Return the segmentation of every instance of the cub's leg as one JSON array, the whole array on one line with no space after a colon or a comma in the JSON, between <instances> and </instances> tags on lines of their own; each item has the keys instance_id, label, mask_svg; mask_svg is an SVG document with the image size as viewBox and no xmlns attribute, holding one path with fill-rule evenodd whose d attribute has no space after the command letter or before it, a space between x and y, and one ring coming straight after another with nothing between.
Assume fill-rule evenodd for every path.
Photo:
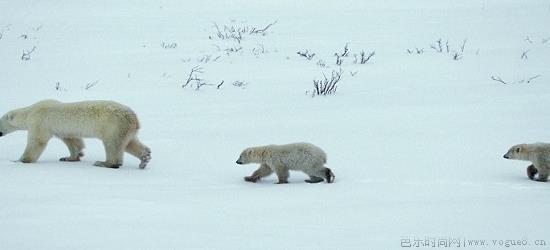
<instances>
[{"instance_id":1,"label":"cub's leg","mask_svg":"<svg viewBox=\"0 0 550 250\"><path fill-rule=\"evenodd\" d=\"M256 182L262 178L268 176L273 173L272 169L266 164L261 164L261 166L249 176L244 177L244 180L248 182Z\"/></svg>"},{"instance_id":2,"label":"cub's leg","mask_svg":"<svg viewBox=\"0 0 550 250\"><path fill-rule=\"evenodd\" d=\"M279 166L274 168L274 170L277 175L278 179L278 182L275 184L284 184L288 183L289 171L289 169L285 167L281 166Z\"/></svg>"},{"instance_id":3,"label":"cub's leg","mask_svg":"<svg viewBox=\"0 0 550 250\"><path fill-rule=\"evenodd\" d=\"M535 179L536 181L545 182L548 180L549 173L548 166L544 165L543 165L538 168L539 172L538 177L539 178Z\"/></svg>"},{"instance_id":4,"label":"cub's leg","mask_svg":"<svg viewBox=\"0 0 550 250\"><path fill-rule=\"evenodd\" d=\"M310 175L309 177L311 178L309 180L305 180L305 182L313 184L313 183L317 183L325 181L324 180L324 179L320 177Z\"/></svg>"},{"instance_id":5,"label":"cub's leg","mask_svg":"<svg viewBox=\"0 0 550 250\"><path fill-rule=\"evenodd\" d=\"M111 168L118 168L122 165L123 161L123 155L126 144L124 144L124 140L118 138L114 138L116 139L111 139L103 140L104 145L106 154L106 161L104 162L100 161L96 161L94 165L97 166Z\"/></svg>"},{"instance_id":6,"label":"cub's leg","mask_svg":"<svg viewBox=\"0 0 550 250\"><path fill-rule=\"evenodd\" d=\"M538 171L534 166L533 164L532 164L527 167L527 174L529 178L529 179L533 180L535 179L535 175L539 172Z\"/></svg>"},{"instance_id":7,"label":"cub's leg","mask_svg":"<svg viewBox=\"0 0 550 250\"><path fill-rule=\"evenodd\" d=\"M125 151L139 159L142 162L139 164L139 168L144 169L147 165L148 163L151 159L151 150L147 147L145 145L141 144L137 137L134 137L128 144L125 149Z\"/></svg>"},{"instance_id":8,"label":"cub's leg","mask_svg":"<svg viewBox=\"0 0 550 250\"><path fill-rule=\"evenodd\" d=\"M323 166L319 167L316 167L312 169L305 170L304 172L310 176L310 180L306 180L306 182L311 183L316 183L321 182L326 179L327 183L332 183L334 180L334 175L330 169Z\"/></svg>"},{"instance_id":9,"label":"cub's leg","mask_svg":"<svg viewBox=\"0 0 550 250\"><path fill-rule=\"evenodd\" d=\"M83 140L79 138L61 138L68 148L70 152L70 156L66 157L60 158L60 161L67 161L71 162L76 161L80 161L80 157L84 156L83 152L81 151L83 150L85 146Z\"/></svg>"},{"instance_id":10,"label":"cub's leg","mask_svg":"<svg viewBox=\"0 0 550 250\"><path fill-rule=\"evenodd\" d=\"M23 154L20 158L20 161L24 163L31 163L36 162L44 150L51 136L50 134L41 133L35 132L29 132L27 142L26 148Z\"/></svg>"}]
</instances>

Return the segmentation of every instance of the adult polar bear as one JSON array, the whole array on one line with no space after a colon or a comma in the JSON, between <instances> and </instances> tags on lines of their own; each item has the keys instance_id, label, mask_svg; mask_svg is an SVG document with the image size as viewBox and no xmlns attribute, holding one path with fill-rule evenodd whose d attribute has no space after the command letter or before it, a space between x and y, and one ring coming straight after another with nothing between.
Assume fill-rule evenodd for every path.
<instances>
[{"instance_id":1,"label":"adult polar bear","mask_svg":"<svg viewBox=\"0 0 550 250\"><path fill-rule=\"evenodd\" d=\"M0 137L17 130L28 130L28 137L26 149L20 159L21 162L28 163L36 162L45 148L50 138L54 136L60 138L67 146L70 152L70 156L59 159L63 161L79 161L84 147L83 138L98 138L102 140L106 151L106 161L97 161L94 165L103 167L114 168L120 167L123 162L123 155L125 151L141 160L140 168L144 169L151 158L151 152L149 148L140 143L137 137L137 132L139 128L139 122L135 113L128 107L112 101L89 101L70 103L64 103L54 100L42 100L30 106L14 110L7 113L0 119Z\"/></svg>"}]
</instances>

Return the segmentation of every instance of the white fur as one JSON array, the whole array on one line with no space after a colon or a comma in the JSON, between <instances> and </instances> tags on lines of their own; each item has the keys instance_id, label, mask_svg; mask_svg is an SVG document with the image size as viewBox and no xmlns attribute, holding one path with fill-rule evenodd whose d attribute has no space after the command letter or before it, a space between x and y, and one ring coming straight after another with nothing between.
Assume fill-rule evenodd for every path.
<instances>
[{"instance_id":1,"label":"white fur","mask_svg":"<svg viewBox=\"0 0 550 250\"><path fill-rule=\"evenodd\" d=\"M288 183L289 170L294 170L301 171L310 176L312 182L318 182L326 178L327 171L333 176L331 171L323 165L327 162L327 157L324 151L315 145L308 143L295 143L283 145L272 145L248 148L243 151L237 161L238 164L261 163L260 168L249 177L245 178L245 180L254 182L274 172L276 173L279 179L279 183ZM331 182L331 177L326 181Z\"/></svg>"},{"instance_id":2,"label":"white fur","mask_svg":"<svg viewBox=\"0 0 550 250\"><path fill-rule=\"evenodd\" d=\"M2 136L17 130L28 130L27 148L19 160L26 163L36 162L50 138L54 136L63 140L69 149L71 156L60 159L64 161L79 161L84 145L82 138L100 138L104 144L107 158L106 162L96 162L95 165L115 168L123 164L123 151L128 152L141 160L140 168L144 168L150 159L150 149L139 142L136 135L139 128L139 122L135 113L128 107L112 101L88 101L72 103L64 103L54 100L43 100L30 106L10 111L0 119L0 132Z\"/></svg>"},{"instance_id":3,"label":"white fur","mask_svg":"<svg viewBox=\"0 0 550 250\"><path fill-rule=\"evenodd\" d=\"M550 167L550 143L533 143L531 144L520 144L512 146L504 156L504 158L528 161L532 162L536 172L532 174L534 175L537 171L539 175L536 181L547 181ZM534 171L529 169L532 166L529 166L528 169L528 174L530 178L534 177L529 173L529 171Z\"/></svg>"}]
</instances>

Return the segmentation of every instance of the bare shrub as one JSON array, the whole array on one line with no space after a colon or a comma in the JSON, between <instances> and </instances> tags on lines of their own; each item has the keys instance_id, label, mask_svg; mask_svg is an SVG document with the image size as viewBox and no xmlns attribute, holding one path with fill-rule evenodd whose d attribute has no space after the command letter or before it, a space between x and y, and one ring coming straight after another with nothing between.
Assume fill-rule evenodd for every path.
<instances>
[{"instance_id":1,"label":"bare shrub","mask_svg":"<svg viewBox=\"0 0 550 250\"><path fill-rule=\"evenodd\" d=\"M196 83L197 89L199 89L199 87L205 84L200 85L203 81L202 76L203 70L200 66L196 66L192 68L188 75L187 79L183 85L182 84L182 88L184 88L195 83Z\"/></svg>"},{"instance_id":2,"label":"bare shrub","mask_svg":"<svg viewBox=\"0 0 550 250\"><path fill-rule=\"evenodd\" d=\"M436 52L441 53L443 52L443 47L442 40L441 37L438 41L437 39L435 46L434 44L430 44L430 47L436 51Z\"/></svg>"},{"instance_id":3,"label":"bare shrub","mask_svg":"<svg viewBox=\"0 0 550 250\"><path fill-rule=\"evenodd\" d=\"M240 44L244 37L245 36L249 36L258 35L265 36L269 28L270 28L278 22L274 21L274 22L270 23L262 28L259 28L255 26L245 25L238 26L234 24L230 25L224 25L221 27L216 23L214 23L214 27L216 30L216 37L222 40L233 40ZM212 35L208 38L212 39Z\"/></svg>"},{"instance_id":4,"label":"bare shrub","mask_svg":"<svg viewBox=\"0 0 550 250\"><path fill-rule=\"evenodd\" d=\"M21 55L21 60L26 61L30 60L31 58L31 54L35 51L37 47L35 45L30 51L24 50L22 56Z\"/></svg>"},{"instance_id":5,"label":"bare shrub","mask_svg":"<svg viewBox=\"0 0 550 250\"><path fill-rule=\"evenodd\" d=\"M530 51L528 50L524 51L523 50L521 57L521 59L528 59L527 53Z\"/></svg>"},{"instance_id":6,"label":"bare shrub","mask_svg":"<svg viewBox=\"0 0 550 250\"><path fill-rule=\"evenodd\" d=\"M304 50L306 51L299 51L296 53L302 57L306 58L308 60L312 60L315 55L316 54L308 51L310 50L306 49Z\"/></svg>"},{"instance_id":7,"label":"bare shrub","mask_svg":"<svg viewBox=\"0 0 550 250\"><path fill-rule=\"evenodd\" d=\"M242 81L234 81L232 84L233 86L238 87L244 87L248 84L246 82Z\"/></svg>"},{"instance_id":8,"label":"bare shrub","mask_svg":"<svg viewBox=\"0 0 550 250\"><path fill-rule=\"evenodd\" d=\"M414 50L410 49L407 49L407 52L410 54L423 54L424 52L424 48L415 48Z\"/></svg>"},{"instance_id":9,"label":"bare shrub","mask_svg":"<svg viewBox=\"0 0 550 250\"><path fill-rule=\"evenodd\" d=\"M99 82L99 80L96 80L96 81L88 83L83 87L85 88L83 89L88 90L96 86Z\"/></svg>"},{"instance_id":10,"label":"bare shrub","mask_svg":"<svg viewBox=\"0 0 550 250\"><path fill-rule=\"evenodd\" d=\"M162 42L161 45L162 48L167 49L173 49L177 48L178 44L177 46L177 43L174 42L170 43L166 42Z\"/></svg>"},{"instance_id":11,"label":"bare shrub","mask_svg":"<svg viewBox=\"0 0 550 250\"><path fill-rule=\"evenodd\" d=\"M357 55L353 55L355 56L355 60L354 63L364 64L368 62L375 54L375 51L373 51L368 54L367 55L365 51L361 51L360 55L359 53L359 58Z\"/></svg>"},{"instance_id":12,"label":"bare shrub","mask_svg":"<svg viewBox=\"0 0 550 250\"><path fill-rule=\"evenodd\" d=\"M330 79L324 74L323 75L323 79L319 80L313 80L313 85L314 87L312 96L326 95L330 95L335 93L338 87L338 83L340 82L343 72L343 71L340 67L339 71L334 70L332 71Z\"/></svg>"}]
</instances>

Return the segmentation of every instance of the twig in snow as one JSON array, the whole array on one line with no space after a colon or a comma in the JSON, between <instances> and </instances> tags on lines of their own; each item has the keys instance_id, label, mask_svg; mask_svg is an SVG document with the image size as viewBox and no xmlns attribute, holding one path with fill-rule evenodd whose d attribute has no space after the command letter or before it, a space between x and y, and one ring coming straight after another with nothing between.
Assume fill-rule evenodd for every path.
<instances>
[{"instance_id":1,"label":"twig in snow","mask_svg":"<svg viewBox=\"0 0 550 250\"><path fill-rule=\"evenodd\" d=\"M364 64L368 62L375 54L375 51L371 52L367 55L366 54L364 51L361 51L359 61L360 64Z\"/></svg>"},{"instance_id":2,"label":"twig in snow","mask_svg":"<svg viewBox=\"0 0 550 250\"><path fill-rule=\"evenodd\" d=\"M196 82L198 87L203 79L201 77L200 79L200 74L205 73L201 70L203 69L199 66L194 66L189 73L188 77L186 81L182 86L183 89L193 82Z\"/></svg>"},{"instance_id":3,"label":"twig in snow","mask_svg":"<svg viewBox=\"0 0 550 250\"><path fill-rule=\"evenodd\" d=\"M221 89L219 88L224 84L224 80L222 80L220 84L217 85L217 89Z\"/></svg>"},{"instance_id":4,"label":"twig in snow","mask_svg":"<svg viewBox=\"0 0 550 250\"><path fill-rule=\"evenodd\" d=\"M464 39L462 44L461 47L461 53L464 53L465 48L467 41L467 39Z\"/></svg>"},{"instance_id":5,"label":"twig in snow","mask_svg":"<svg viewBox=\"0 0 550 250\"><path fill-rule=\"evenodd\" d=\"M521 59L528 59L527 53L530 51L528 50L525 51L524 50L521 56Z\"/></svg>"},{"instance_id":6,"label":"twig in snow","mask_svg":"<svg viewBox=\"0 0 550 250\"><path fill-rule=\"evenodd\" d=\"M233 86L238 87L244 87L248 84L243 81L234 81L232 84Z\"/></svg>"},{"instance_id":7,"label":"twig in snow","mask_svg":"<svg viewBox=\"0 0 550 250\"><path fill-rule=\"evenodd\" d=\"M84 88L86 89L84 90L88 90L95 86L99 83L99 80L95 80L97 81L91 82L86 84Z\"/></svg>"},{"instance_id":8,"label":"twig in snow","mask_svg":"<svg viewBox=\"0 0 550 250\"><path fill-rule=\"evenodd\" d=\"M420 49L416 47L415 48L414 52L412 49L407 49L407 52L410 54L416 53L417 54L423 54L424 52L424 48L420 48Z\"/></svg>"},{"instance_id":9,"label":"twig in snow","mask_svg":"<svg viewBox=\"0 0 550 250\"><path fill-rule=\"evenodd\" d=\"M533 77L532 77L528 79L527 79L526 83L529 83L533 80L541 76L542 75L537 75Z\"/></svg>"},{"instance_id":10,"label":"twig in snow","mask_svg":"<svg viewBox=\"0 0 550 250\"><path fill-rule=\"evenodd\" d=\"M336 65L340 65L339 66L343 63L343 59L341 57L338 53L333 54L336 56Z\"/></svg>"},{"instance_id":11,"label":"twig in snow","mask_svg":"<svg viewBox=\"0 0 550 250\"><path fill-rule=\"evenodd\" d=\"M442 39L440 39L436 41L437 43L437 45L430 44L430 47L436 51L436 52L441 53L443 52L442 41Z\"/></svg>"},{"instance_id":12,"label":"twig in snow","mask_svg":"<svg viewBox=\"0 0 550 250\"><path fill-rule=\"evenodd\" d=\"M508 83L504 81L498 76L491 76L491 79L498 82L505 84L509 84Z\"/></svg>"},{"instance_id":13,"label":"twig in snow","mask_svg":"<svg viewBox=\"0 0 550 250\"><path fill-rule=\"evenodd\" d=\"M457 61L461 59L462 57L462 56L459 52L455 52L453 56L453 60Z\"/></svg>"},{"instance_id":14,"label":"twig in snow","mask_svg":"<svg viewBox=\"0 0 550 250\"><path fill-rule=\"evenodd\" d=\"M256 29L258 28L254 27L250 30L249 34L260 34L265 35L265 32L273 25L277 23L277 21L273 21L275 22L268 24L265 28L261 29Z\"/></svg>"},{"instance_id":15,"label":"twig in snow","mask_svg":"<svg viewBox=\"0 0 550 250\"><path fill-rule=\"evenodd\" d=\"M301 56L306 58L308 60L312 60L315 55L315 53L309 52L310 51L306 49L305 51L298 51L297 54Z\"/></svg>"},{"instance_id":16,"label":"twig in snow","mask_svg":"<svg viewBox=\"0 0 550 250\"><path fill-rule=\"evenodd\" d=\"M35 51L36 47L35 45L30 51L25 51L24 49L22 56L21 55L21 60L26 61L30 60L31 58L31 54Z\"/></svg>"}]
</instances>

